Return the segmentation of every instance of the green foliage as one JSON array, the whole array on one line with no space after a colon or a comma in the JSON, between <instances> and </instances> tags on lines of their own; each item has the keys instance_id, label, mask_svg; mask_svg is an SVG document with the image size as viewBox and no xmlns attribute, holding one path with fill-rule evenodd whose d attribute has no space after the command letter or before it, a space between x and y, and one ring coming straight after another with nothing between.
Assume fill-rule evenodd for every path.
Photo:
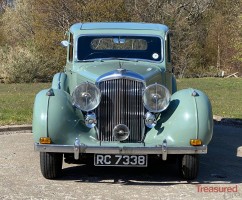
<instances>
[{"instance_id":1,"label":"green foliage","mask_svg":"<svg viewBox=\"0 0 242 200\"><path fill-rule=\"evenodd\" d=\"M45 54L45 52L42 52L32 46L17 46L11 47L11 46L0 49L0 58L2 62L0 69L0 73L2 77L3 82L9 83L39 82L43 82L50 81L52 78L55 65L61 63L58 59L58 56L55 57L53 53L53 59L49 59L49 55ZM59 72L59 69L55 70ZM58 60L53 60L56 58Z\"/></svg>"}]
</instances>

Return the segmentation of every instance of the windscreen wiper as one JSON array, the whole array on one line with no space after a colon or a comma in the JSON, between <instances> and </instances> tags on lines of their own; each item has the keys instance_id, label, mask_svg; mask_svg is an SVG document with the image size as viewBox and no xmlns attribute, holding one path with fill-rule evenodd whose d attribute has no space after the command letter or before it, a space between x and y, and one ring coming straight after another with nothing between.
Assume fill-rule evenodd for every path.
<instances>
[{"instance_id":1,"label":"windscreen wiper","mask_svg":"<svg viewBox=\"0 0 242 200\"><path fill-rule=\"evenodd\" d=\"M137 62L140 60L132 58L128 58L114 57L107 57L109 58L103 58L101 59L102 61L107 60L114 60L127 61L132 61Z\"/></svg>"}]
</instances>

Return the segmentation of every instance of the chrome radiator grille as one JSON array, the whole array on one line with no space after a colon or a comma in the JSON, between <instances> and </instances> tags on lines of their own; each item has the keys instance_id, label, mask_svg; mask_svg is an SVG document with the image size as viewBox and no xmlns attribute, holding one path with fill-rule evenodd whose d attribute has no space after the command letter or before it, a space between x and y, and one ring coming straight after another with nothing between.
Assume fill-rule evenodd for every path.
<instances>
[{"instance_id":1,"label":"chrome radiator grille","mask_svg":"<svg viewBox=\"0 0 242 200\"><path fill-rule=\"evenodd\" d=\"M124 124L129 127L130 133L130 137L123 142L141 142L143 137L145 128L144 123L144 118L145 110L142 101L142 90L144 86L142 82L139 82L135 80L125 79L114 79L100 82L99 85L102 95L102 99L100 104L96 110L97 120L97 127L99 131L99 139L102 141L114 141L113 134L113 130L116 125L120 124Z\"/></svg>"}]
</instances>

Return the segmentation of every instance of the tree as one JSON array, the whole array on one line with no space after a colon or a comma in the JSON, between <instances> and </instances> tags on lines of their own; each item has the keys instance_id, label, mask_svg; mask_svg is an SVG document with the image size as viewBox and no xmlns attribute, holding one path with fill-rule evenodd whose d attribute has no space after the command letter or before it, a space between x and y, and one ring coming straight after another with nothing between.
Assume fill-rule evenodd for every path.
<instances>
[{"instance_id":1,"label":"tree","mask_svg":"<svg viewBox=\"0 0 242 200\"><path fill-rule=\"evenodd\" d=\"M179 77L202 76L216 75L221 70L230 71L237 70L242 61L242 34L237 30L241 30L241 0L235 0L231 1L227 0L71 0L67 1L63 0L0 0L0 28L1 26L0 41L1 45L0 50L0 76L5 76L4 81L49 81L55 72L61 71L65 62L65 50L58 45L66 36L66 32L72 23L81 22L116 21L126 21L160 23L167 24L173 33L172 47L173 57L172 58L176 73ZM20 77L14 77L24 73L32 79Z\"/></svg>"}]
</instances>

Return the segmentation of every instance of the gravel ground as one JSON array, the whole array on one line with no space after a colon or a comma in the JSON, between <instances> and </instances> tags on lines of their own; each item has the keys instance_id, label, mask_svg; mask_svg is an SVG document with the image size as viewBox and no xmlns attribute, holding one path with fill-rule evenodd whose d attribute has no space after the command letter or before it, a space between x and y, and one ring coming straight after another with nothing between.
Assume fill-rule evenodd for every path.
<instances>
[{"instance_id":1,"label":"gravel ground","mask_svg":"<svg viewBox=\"0 0 242 200\"><path fill-rule=\"evenodd\" d=\"M200 171L198 179L192 182L187 182L180 179L177 175L175 167L170 165L159 166L144 168L104 168L82 165L72 165L64 164L63 177L57 180L47 180L42 177L39 167L39 153L33 151L33 141L31 133L25 133L1 132L0 137L0 199L32 199L30 200L59 199L71 200L78 199L125 199L129 200L134 199L157 199L189 199L242 199L242 158L236 157L236 153L237 147L242 145L242 128L227 126L216 125L214 129L214 135L213 140L209 146L208 155L201 155L201 160ZM217 188L222 189L222 187L233 188L233 192L221 192L211 191Z\"/></svg>"}]
</instances>

